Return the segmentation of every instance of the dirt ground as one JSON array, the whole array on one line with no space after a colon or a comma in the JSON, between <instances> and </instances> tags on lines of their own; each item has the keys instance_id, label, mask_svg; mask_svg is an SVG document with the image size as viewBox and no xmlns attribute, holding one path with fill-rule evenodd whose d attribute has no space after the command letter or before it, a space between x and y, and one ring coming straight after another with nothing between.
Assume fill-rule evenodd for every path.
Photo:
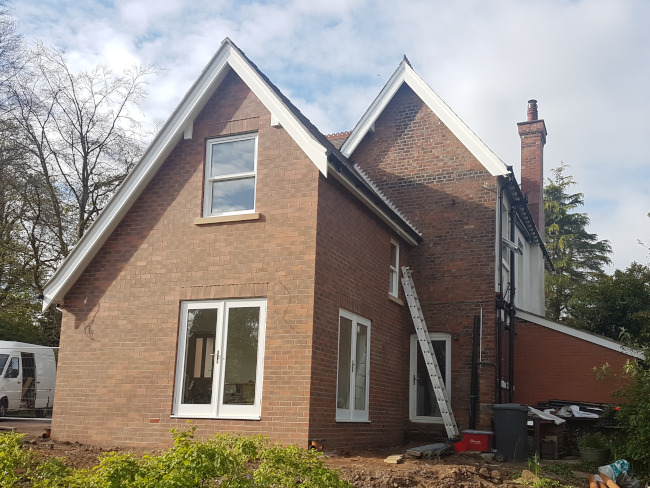
<instances>
[{"instance_id":1,"label":"dirt ground","mask_svg":"<svg viewBox=\"0 0 650 488\"><path fill-rule=\"evenodd\" d=\"M528 486L514 480L526 466L509 463L498 463L475 453L461 453L444 456L439 460L426 460L407 458L400 464L387 464L383 460L390 455L405 453L406 447L358 451L325 452L325 462L330 467L340 470L343 477L349 481L357 488L484 488ZM25 447L33 450L44 456L66 457L66 464L75 468L88 468L97 464L98 456L107 451L131 452L141 456L145 451L124 449L106 449L74 443L56 441L42 437L49 424L45 422L18 423L14 425L9 420L1 420L0 431L13 430L27 434L24 440ZM581 483L573 481L575 486L588 486L588 482ZM154 455L156 451L147 451Z\"/></svg>"}]
</instances>

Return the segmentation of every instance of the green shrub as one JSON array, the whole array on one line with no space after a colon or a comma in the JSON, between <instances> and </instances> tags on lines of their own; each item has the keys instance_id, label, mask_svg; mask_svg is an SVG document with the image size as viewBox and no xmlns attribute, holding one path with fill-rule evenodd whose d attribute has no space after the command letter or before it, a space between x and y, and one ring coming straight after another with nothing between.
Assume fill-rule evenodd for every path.
<instances>
[{"instance_id":1,"label":"green shrub","mask_svg":"<svg viewBox=\"0 0 650 488\"><path fill-rule=\"evenodd\" d=\"M31 453L24 451L21 447L23 434L17 434L12 432L0 434L0 478L3 488L11 488L15 486L19 486L18 482L22 480L26 471L29 467L31 459Z\"/></svg>"},{"instance_id":2,"label":"green shrub","mask_svg":"<svg viewBox=\"0 0 650 488\"><path fill-rule=\"evenodd\" d=\"M30 452L20 449L22 435L12 434L0 434L0 474L3 488L15 488L30 486L37 488L202 488L218 486L222 488L275 488L297 486L308 488L351 488L350 484L341 480L336 472L325 467L320 453L291 446L269 445L267 438L260 436L247 437L234 435L217 435L205 441L194 441L195 427L181 431L173 430L174 446L158 456L146 455L140 459L129 454L110 452L100 456L98 465L92 469L79 470L66 467L62 459L52 458L39 462Z\"/></svg>"},{"instance_id":3,"label":"green shrub","mask_svg":"<svg viewBox=\"0 0 650 488\"><path fill-rule=\"evenodd\" d=\"M628 361L625 366L625 373L627 377L623 387L616 394L624 399L617 418L625 431L625 441L620 450L620 455L632 463L636 473L650 474L650 371L640 363ZM650 351L645 351L647 358Z\"/></svg>"}]
</instances>

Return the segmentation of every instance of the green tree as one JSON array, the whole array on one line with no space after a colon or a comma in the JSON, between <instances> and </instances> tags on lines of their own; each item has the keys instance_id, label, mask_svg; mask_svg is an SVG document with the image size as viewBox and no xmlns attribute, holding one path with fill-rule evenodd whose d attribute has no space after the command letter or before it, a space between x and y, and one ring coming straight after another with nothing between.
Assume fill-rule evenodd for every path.
<instances>
[{"instance_id":1,"label":"green tree","mask_svg":"<svg viewBox=\"0 0 650 488\"><path fill-rule=\"evenodd\" d=\"M577 288L573 296L568 303L568 308L570 316L569 323L599 334L637 346L650 346L650 267L637 263L633 263L624 271L616 270L613 275L602 275L583 286Z\"/></svg>"},{"instance_id":2,"label":"green tree","mask_svg":"<svg viewBox=\"0 0 650 488\"><path fill-rule=\"evenodd\" d=\"M545 280L546 294L546 315L553 320L564 321L568 318L567 304L577 288L603 274L604 266L611 263L609 255L612 251L611 246L607 240L599 240L596 234L589 233L586 229L590 222L586 213L575 212L577 208L584 205L584 195L580 193L570 193L570 188L576 184L572 176L565 174L568 166L563 163L552 171L552 177L548 179L544 191L546 246L554 266L555 272L547 272Z\"/></svg>"}]
</instances>

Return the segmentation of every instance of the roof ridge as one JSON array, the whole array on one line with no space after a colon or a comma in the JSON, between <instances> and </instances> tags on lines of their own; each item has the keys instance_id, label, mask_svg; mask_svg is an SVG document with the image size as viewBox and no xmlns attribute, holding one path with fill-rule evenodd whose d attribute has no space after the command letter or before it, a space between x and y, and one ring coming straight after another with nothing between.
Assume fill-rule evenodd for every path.
<instances>
[{"instance_id":1,"label":"roof ridge","mask_svg":"<svg viewBox=\"0 0 650 488\"><path fill-rule=\"evenodd\" d=\"M326 138L330 140L335 139L339 139L343 137L346 137L350 135L352 131L350 129L349 131L345 131L327 134L325 134Z\"/></svg>"}]
</instances>

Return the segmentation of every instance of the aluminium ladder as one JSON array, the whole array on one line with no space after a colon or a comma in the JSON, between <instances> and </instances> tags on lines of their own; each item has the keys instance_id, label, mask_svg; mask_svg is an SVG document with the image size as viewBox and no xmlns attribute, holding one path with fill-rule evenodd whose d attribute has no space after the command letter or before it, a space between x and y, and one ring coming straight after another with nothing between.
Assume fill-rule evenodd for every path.
<instances>
[{"instance_id":1,"label":"aluminium ladder","mask_svg":"<svg viewBox=\"0 0 650 488\"><path fill-rule=\"evenodd\" d=\"M401 268L402 270L402 284L417 334L419 343L438 404L446 431L449 438L452 439L459 437L459 432L440 370L431 342L425 322L419 300L417 296L411 274L411 270L405 266Z\"/></svg>"}]
</instances>

